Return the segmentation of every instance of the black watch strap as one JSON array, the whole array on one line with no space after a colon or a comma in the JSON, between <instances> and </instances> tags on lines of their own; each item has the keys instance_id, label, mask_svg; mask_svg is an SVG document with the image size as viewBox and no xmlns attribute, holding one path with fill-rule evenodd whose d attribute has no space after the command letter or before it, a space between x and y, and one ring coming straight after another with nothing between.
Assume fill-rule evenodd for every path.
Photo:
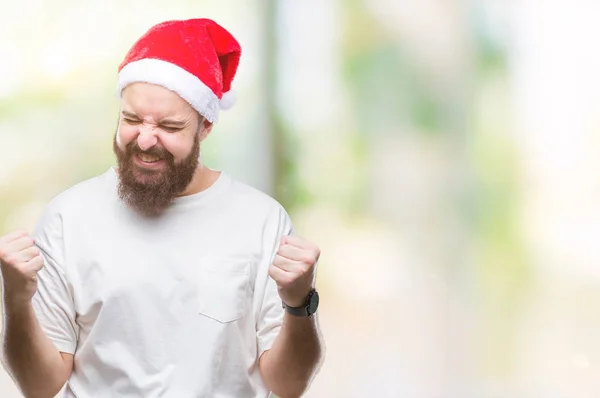
<instances>
[{"instance_id":1,"label":"black watch strap","mask_svg":"<svg viewBox=\"0 0 600 398\"><path fill-rule=\"evenodd\" d=\"M305 304L299 307L291 307L282 302L283 309L285 307L286 312L292 315L300 317L309 317L315 313L318 307L319 301L319 296L315 289L312 289L309 293L305 302Z\"/></svg>"}]
</instances>

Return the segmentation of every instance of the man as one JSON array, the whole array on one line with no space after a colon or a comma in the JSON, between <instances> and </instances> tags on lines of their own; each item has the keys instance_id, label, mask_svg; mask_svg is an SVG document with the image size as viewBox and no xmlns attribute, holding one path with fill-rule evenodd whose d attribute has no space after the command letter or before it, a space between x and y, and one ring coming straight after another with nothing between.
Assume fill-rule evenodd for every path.
<instances>
[{"instance_id":1,"label":"man","mask_svg":"<svg viewBox=\"0 0 600 398\"><path fill-rule=\"evenodd\" d=\"M4 364L26 397L52 397L66 384L65 397L267 397L271 391L282 397L298 397L307 389L322 360L322 343L314 314L319 300L314 285L319 248L295 235L287 213L275 200L221 172L204 167L199 161L200 143L208 136L217 117L220 102L226 101L242 50L230 33L209 19L164 22L152 28L132 47L119 69L118 90L123 105L113 145L119 167L64 191L48 205L31 237L22 230L0 237L0 259L3 284L5 324L3 334Z\"/></svg>"}]
</instances>

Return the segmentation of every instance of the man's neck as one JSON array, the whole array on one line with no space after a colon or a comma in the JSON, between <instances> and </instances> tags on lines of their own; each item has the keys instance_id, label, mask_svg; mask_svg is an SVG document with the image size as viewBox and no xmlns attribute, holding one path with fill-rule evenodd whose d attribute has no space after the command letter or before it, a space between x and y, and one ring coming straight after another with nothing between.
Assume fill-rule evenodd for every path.
<instances>
[{"instance_id":1,"label":"man's neck","mask_svg":"<svg viewBox=\"0 0 600 398\"><path fill-rule=\"evenodd\" d=\"M220 171L213 170L208 168L204 166L199 166L194 175L192 180L184 192L179 196L187 196L195 194L205 190L212 186L218 179L221 174Z\"/></svg>"}]
</instances>

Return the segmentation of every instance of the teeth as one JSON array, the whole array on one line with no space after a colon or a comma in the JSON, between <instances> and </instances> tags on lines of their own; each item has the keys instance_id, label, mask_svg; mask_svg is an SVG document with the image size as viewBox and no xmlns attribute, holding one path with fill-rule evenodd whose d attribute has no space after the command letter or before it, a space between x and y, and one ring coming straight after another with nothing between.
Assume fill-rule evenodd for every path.
<instances>
[{"instance_id":1,"label":"teeth","mask_svg":"<svg viewBox=\"0 0 600 398\"><path fill-rule=\"evenodd\" d=\"M140 159L145 162L152 163L157 161L161 159L159 157L145 154L139 154Z\"/></svg>"}]
</instances>

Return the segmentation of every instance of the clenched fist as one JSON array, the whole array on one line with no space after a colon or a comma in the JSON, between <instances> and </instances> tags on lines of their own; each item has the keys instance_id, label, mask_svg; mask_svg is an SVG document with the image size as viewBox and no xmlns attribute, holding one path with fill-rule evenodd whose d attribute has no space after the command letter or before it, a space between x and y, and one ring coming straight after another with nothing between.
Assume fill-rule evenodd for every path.
<instances>
[{"instance_id":1,"label":"clenched fist","mask_svg":"<svg viewBox=\"0 0 600 398\"><path fill-rule=\"evenodd\" d=\"M0 238L0 273L2 277L4 298L12 304L21 305L29 303L37 291L37 273L43 268L44 262L39 250L35 245L34 241L26 231L15 231Z\"/></svg>"},{"instance_id":2,"label":"clenched fist","mask_svg":"<svg viewBox=\"0 0 600 398\"><path fill-rule=\"evenodd\" d=\"M310 291L314 286L316 271L316 264L320 255L320 249L314 244L296 236L284 236L280 242L280 246L275 257L274 261L269 270L270 277L277 283L279 296L285 304L291 307L298 307L304 304Z\"/></svg>"}]
</instances>

